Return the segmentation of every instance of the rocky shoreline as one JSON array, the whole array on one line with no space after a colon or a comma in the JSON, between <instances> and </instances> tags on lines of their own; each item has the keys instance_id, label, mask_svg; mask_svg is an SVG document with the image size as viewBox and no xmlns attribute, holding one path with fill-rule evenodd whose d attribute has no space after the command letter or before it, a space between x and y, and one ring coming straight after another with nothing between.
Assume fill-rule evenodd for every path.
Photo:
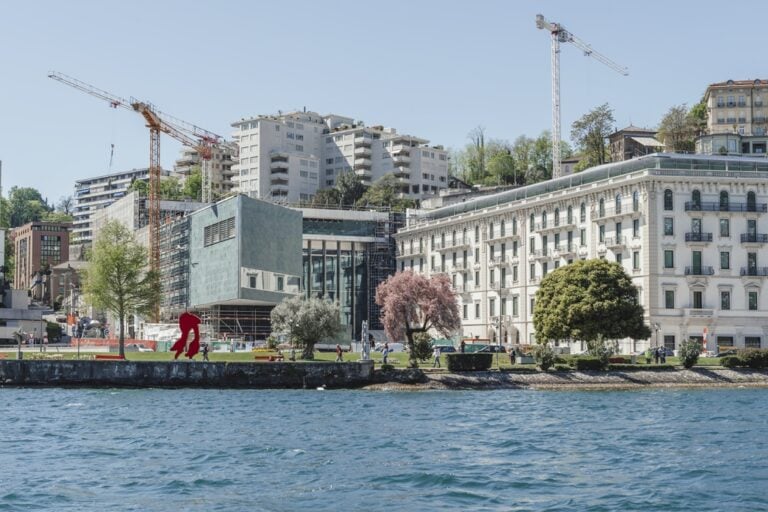
<instances>
[{"instance_id":1,"label":"rocky shoreline","mask_svg":"<svg viewBox=\"0 0 768 512\"><path fill-rule=\"evenodd\" d=\"M374 383L363 387L369 390L397 390L528 389L551 390L593 390L661 388L768 387L768 370L709 368L699 367L691 369L608 371L573 371L563 372L547 371L497 371L454 373L433 372L418 370L403 370L387 372L375 372Z\"/></svg>"}]
</instances>

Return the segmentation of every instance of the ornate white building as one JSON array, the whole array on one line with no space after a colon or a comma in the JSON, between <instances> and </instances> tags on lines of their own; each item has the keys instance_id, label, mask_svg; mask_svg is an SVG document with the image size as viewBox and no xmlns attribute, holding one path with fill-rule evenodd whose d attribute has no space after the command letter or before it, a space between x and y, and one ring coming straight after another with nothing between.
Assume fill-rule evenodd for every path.
<instances>
[{"instance_id":1,"label":"ornate white building","mask_svg":"<svg viewBox=\"0 0 768 512\"><path fill-rule=\"evenodd\" d=\"M462 335L495 341L500 328L503 342L527 344L535 342L532 313L540 280L547 272L578 259L604 258L621 263L639 289L647 323L654 333L649 340L619 340L621 351L627 353L662 344L675 349L688 337L705 341L709 351L719 346L768 347L768 290L761 292L768 276L768 159L695 155L655 154L628 161L604 165L576 174L429 211L412 212L406 227L397 234L398 270L411 269L422 274L450 273L463 317ZM572 351L584 350L584 344L577 340L570 344Z\"/></svg>"}]
</instances>

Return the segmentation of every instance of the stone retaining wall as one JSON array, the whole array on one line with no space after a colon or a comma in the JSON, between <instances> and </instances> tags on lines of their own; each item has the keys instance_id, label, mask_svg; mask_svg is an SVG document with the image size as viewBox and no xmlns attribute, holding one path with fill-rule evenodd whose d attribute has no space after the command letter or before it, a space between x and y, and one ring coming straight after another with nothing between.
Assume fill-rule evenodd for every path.
<instances>
[{"instance_id":1,"label":"stone retaining wall","mask_svg":"<svg viewBox=\"0 0 768 512\"><path fill-rule=\"evenodd\" d=\"M349 388L360 387L370 383L373 375L373 363L294 363L286 362L252 363L169 361L98 361L76 360L53 361L39 360L0 360L0 385L11 386L65 386L88 387L201 387L224 388L312 388L323 386L330 388Z\"/></svg>"}]
</instances>

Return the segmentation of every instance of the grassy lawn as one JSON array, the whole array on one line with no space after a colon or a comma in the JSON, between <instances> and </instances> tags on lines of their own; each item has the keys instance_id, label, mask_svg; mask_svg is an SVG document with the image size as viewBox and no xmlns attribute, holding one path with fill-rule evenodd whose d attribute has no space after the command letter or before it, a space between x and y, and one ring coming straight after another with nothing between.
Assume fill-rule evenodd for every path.
<instances>
[{"instance_id":1,"label":"grassy lawn","mask_svg":"<svg viewBox=\"0 0 768 512\"><path fill-rule=\"evenodd\" d=\"M263 356L276 355L275 351L260 351L255 353L249 352L213 352L209 353L210 362L268 362L266 361L255 361L255 355ZM173 361L173 352L126 352L126 359L133 361ZM72 360L77 358L77 352L59 352L49 349L48 353L30 352L25 352L24 359L30 359L44 358ZM535 365L512 365L507 353L499 353L498 357L494 354L491 368L505 370L517 368L535 368ZM403 352L389 353L388 362L397 368L404 368L408 366L408 353ZM315 361L333 362L336 358L335 352L321 352L315 351ZM720 366L720 358L700 358L696 366ZM357 353L345 352L343 358L345 362L358 361L361 355ZM431 369L434 360L430 358L419 362L420 369ZM80 352L81 358L88 359L97 354L104 354L104 352L88 352L84 350ZM666 361L668 365L679 366L680 362L678 357L667 357ZM380 353L374 352L372 357L377 367L381 364L382 357ZM8 351L0 354L5 359L16 359L16 353ZM441 358L441 367L444 371L448 365L444 354ZM637 364L641 367L646 365L644 357L637 357ZM202 362L202 354L198 354L193 360ZM289 352L284 350L283 354L287 361ZM178 360L186 360L182 354ZM297 351L297 358L301 352Z\"/></svg>"}]
</instances>

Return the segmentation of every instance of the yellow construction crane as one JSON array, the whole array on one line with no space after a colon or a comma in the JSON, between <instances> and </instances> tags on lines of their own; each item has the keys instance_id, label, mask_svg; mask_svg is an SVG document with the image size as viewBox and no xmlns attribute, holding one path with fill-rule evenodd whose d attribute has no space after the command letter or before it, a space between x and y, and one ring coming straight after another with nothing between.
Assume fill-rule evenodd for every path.
<instances>
[{"instance_id":1,"label":"yellow construction crane","mask_svg":"<svg viewBox=\"0 0 768 512\"><path fill-rule=\"evenodd\" d=\"M150 269L159 271L159 236L160 218L159 195L161 169L160 154L160 133L166 133L183 144L196 149L203 163L203 200L210 200L210 162L213 146L224 143L223 138L214 133L159 111L152 104L132 98L128 100L61 73L51 72L48 77L108 102L112 108L122 108L136 112L142 115L150 132L150 153L149 176L148 215L150 250ZM154 312L154 321L158 321L159 309ZM205 196L207 176L208 197Z\"/></svg>"},{"instance_id":2,"label":"yellow construction crane","mask_svg":"<svg viewBox=\"0 0 768 512\"><path fill-rule=\"evenodd\" d=\"M628 69L592 49L590 45L581 40L566 29L563 25L547 21L542 14L537 14L536 19L537 28L549 31L551 35L552 96L552 134L553 168L552 177L556 178L561 176L560 133L561 129L560 120L560 65L559 61L560 43L570 43L583 51L585 56L590 56L617 72L625 76L628 76Z\"/></svg>"}]
</instances>

